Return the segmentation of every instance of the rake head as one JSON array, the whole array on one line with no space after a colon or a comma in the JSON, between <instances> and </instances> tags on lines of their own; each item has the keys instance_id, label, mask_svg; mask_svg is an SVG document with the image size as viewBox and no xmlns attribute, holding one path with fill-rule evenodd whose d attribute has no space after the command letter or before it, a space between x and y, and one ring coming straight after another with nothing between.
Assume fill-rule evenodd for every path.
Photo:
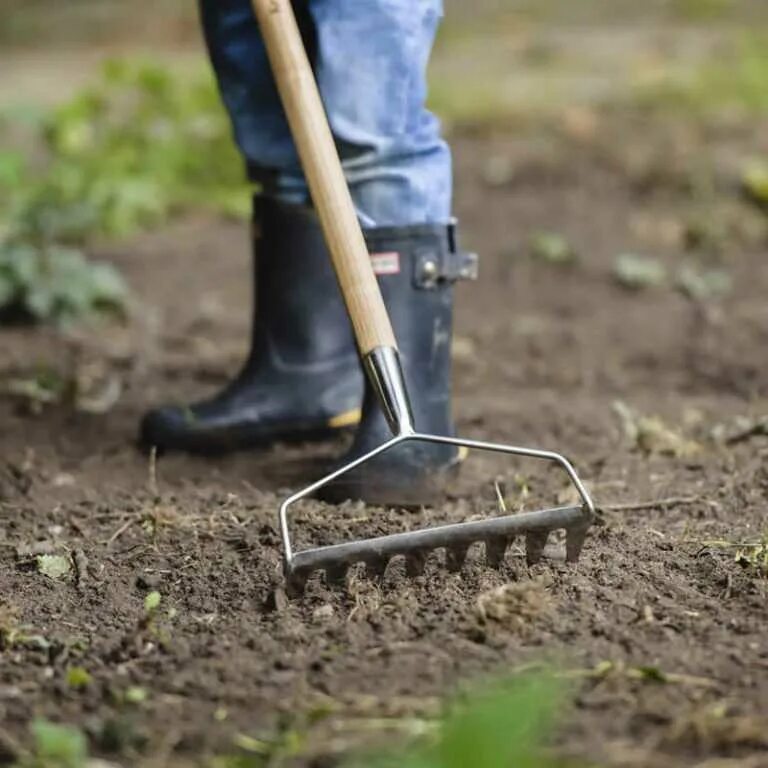
<instances>
[{"instance_id":1,"label":"rake head","mask_svg":"<svg viewBox=\"0 0 768 768\"><path fill-rule=\"evenodd\" d=\"M297 596L303 593L308 578L316 571L324 571L328 584L343 584L349 567L360 562L364 563L367 575L381 579L390 561L397 556L404 556L407 575L415 577L423 572L427 557L431 551L443 549L445 553L444 563L447 570L454 572L461 571L470 546L476 542L484 543L487 565L498 569L502 564L508 547L519 537L524 538L527 561L531 565L541 559L549 535L553 530L564 529L566 534L566 559L570 562L577 561L594 514L593 503L571 464L561 454L501 444L415 433L396 437L293 495L282 504L279 515L284 553L283 561L289 596ZM445 444L545 460L558 464L566 473L577 490L582 504L565 506L460 523L319 547L293 552L288 523L289 512L292 505L368 460L406 441L420 441Z\"/></svg>"},{"instance_id":2,"label":"rake head","mask_svg":"<svg viewBox=\"0 0 768 768\"><path fill-rule=\"evenodd\" d=\"M444 566L453 573L462 569L470 546L476 542L484 542L487 565L498 568L503 563L507 549L517 537L524 537L527 562L531 564L540 561L550 532L563 528L566 534L566 559L570 562L577 561L595 513L594 504L570 462L558 453L510 445L421 433L413 429L408 400L396 351L381 348L365 360L368 375L375 387L394 437L368 453L352 461L289 497L280 506L279 519L283 548L283 563L288 595L295 596L302 594L308 579L314 571L324 571L328 584L342 584L350 567L359 562L364 563L367 574L375 578L383 577L389 562L398 555L404 557L407 575L416 577L423 572L428 554L434 550L444 549ZM543 460L559 465L569 478L582 502L578 504L460 523L313 548L294 552L291 541L288 520L291 507L334 480L379 455L409 441L435 443Z\"/></svg>"}]
</instances>

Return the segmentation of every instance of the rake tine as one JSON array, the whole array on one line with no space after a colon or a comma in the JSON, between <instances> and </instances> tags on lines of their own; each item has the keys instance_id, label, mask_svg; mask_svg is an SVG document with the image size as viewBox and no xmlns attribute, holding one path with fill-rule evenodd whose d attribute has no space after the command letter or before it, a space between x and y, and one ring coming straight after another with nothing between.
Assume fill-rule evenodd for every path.
<instances>
[{"instance_id":1,"label":"rake tine","mask_svg":"<svg viewBox=\"0 0 768 768\"><path fill-rule=\"evenodd\" d=\"M290 598L298 598L304 595L309 574L309 573L300 570L291 573L286 582L286 595Z\"/></svg>"},{"instance_id":2,"label":"rake tine","mask_svg":"<svg viewBox=\"0 0 768 768\"><path fill-rule=\"evenodd\" d=\"M445 565L447 570L454 573L460 571L466 559L469 547L467 544L459 544L446 547L445 556Z\"/></svg>"},{"instance_id":3,"label":"rake tine","mask_svg":"<svg viewBox=\"0 0 768 768\"><path fill-rule=\"evenodd\" d=\"M374 557L365 560L365 570L368 577L375 580L379 580L383 579L390 559L386 557Z\"/></svg>"},{"instance_id":4,"label":"rake tine","mask_svg":"<svg viewBox=\"0 0 768 768\"><path fill-rule=\"evenodd\" d=\"M586 538L588 526L579 526L566 529L566 561L572 563L578 560Z\"/></svg>"},{"instance_id":5,"label":"rake tine","mask_svg":"<svg viewBox=\"0 0 768 768\"><path fill-rule=\"evenodd\" d=\"M415 551L406 555L405 563L406 567L406 575L411 578L414 578L420 576L424 573L427 557L427 553L423 551Z\"/></svg>"},{"instance_id":6,"label":"rake tine","mask_svg":"<svg viewBox=\"0 0 768 768\"><path fill-rule=\"evenodd\" d=\"M325 568L326 582L328 586L343 586L345 583L348 570L348 565L345 563L341 563L334 565L330 565Z\"/></svg>"},{"instance_id":7,"label":"rake tine","mask_svg":"<svg viewBox=\"0 0 768 768\"><path fill-rule=\"evenodd\" d=\"M500 568L504 561L509 541L506 537L500 537L496 538L488 539L485 542L486 561L489 567L496 569Z\"/></svg>"},{"instance_id":8,"label":"rake tine","mask_svg":"<svg viewBox=\"0 0 768 768\"><path fill-rule=\"evenodd\" d=\"M549 533L549 530L535 530L526 533L526 557L528 565L532 565L538 563L542 558L544 549L546 545Z\"/></svg>"}]
</instances>

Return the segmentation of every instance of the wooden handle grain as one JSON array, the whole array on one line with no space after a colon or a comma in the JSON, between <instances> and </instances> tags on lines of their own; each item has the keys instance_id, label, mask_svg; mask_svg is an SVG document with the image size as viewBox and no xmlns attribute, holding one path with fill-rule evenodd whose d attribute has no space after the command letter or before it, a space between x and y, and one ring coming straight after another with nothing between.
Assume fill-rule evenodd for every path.
<instances>
[{"instance_id":1,"label":"wooden handle grain","mask_svg":"<svg viewBox=\"0 0 768 768\"><path fill-rule=\"evenodd\" d=\"M365 355L378 346L396 347L396 341L374 272L311 66L302 41L290 0L252 0L273 73L330 254L361 354Z\"/></svg>"}]
</instances>

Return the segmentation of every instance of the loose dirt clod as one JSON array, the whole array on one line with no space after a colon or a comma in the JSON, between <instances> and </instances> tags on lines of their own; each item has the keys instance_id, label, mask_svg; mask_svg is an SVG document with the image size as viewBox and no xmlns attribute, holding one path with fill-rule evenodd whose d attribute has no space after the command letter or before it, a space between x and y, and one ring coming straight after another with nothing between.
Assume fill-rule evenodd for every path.
<instances>
[{"instance_id":1,"label":"loose dirt clod","mask_svg":"<svg viewBox=\"0 0 768 768\"><path fill-rule=\"evenodd\" d=\"M480 595L476 602L476 615L483 624L496 623L516 633L530 632L532 623L549 615L553 609L553 603L548 588L552 580L542 578L531 581L512 582L495 588Z\"/></svg>"},{"instance_id":2,"label":"loose dirt clod","mask_svg":"<svg viewBox=\"0 0 768 768\"><path fill-rule=\"evenodd\" d=\"M72 570L72 561L68 556L58 555L49 555L38 555L36 559L37 567L38 571L43 575L54 580L63 578L69 575Z\"/></svg>"}]
</instances>

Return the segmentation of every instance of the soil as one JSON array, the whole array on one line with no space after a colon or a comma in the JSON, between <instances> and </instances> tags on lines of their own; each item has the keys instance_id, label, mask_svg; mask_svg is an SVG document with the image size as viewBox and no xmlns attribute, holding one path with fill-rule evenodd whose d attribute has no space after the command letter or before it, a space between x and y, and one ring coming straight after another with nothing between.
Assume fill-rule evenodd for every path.
<instances>
[{"instance_id":1,"label":"soil","mask_svg":"<svg viewBox=\"0 0 768 768\"><path fill-rule=\"evenodd\" d=\"M457 169L457 206L466 245L482 253L482 278L459 289L455 352L455 411L461 435L560 450L574 459L601 508L578 565L564 564L556 537L545 561L527 568L521 549L512 548L501 571L487 570L476 552L461 575L447 573L430 560L425 575L410 581L394 566L381 587L357 575L341 592L314 580L302 600L282 600L276 506L289 490L318 475L344 442L290 446L213 460L167 455L153 464L134 448L137 420L153 403L211 393L235 371L245 349L249 310L247 232L242 224L195 217L120 245L104 244L98 254L120 266L140 302L125 322L58 331L17 327L0 330L2 381L31 377L44 364L74 386L46 405L8 394L0 397L0 743L7 759L29 744L28 725L35 716L76 724L87 732L93 751L118 764L194 764L271 734L280 750L299 740L295 765L331 765L348 750L390 737L416 718L434 716L439 698L468 683L541 663L556 664L576 686L553 743L557 753L608 766L768 766L768 578L736 552L768 531L768 437L758 421L768 413L766 218L739 198L733 171L741 158L768 150L760 126L729 122L705 126L628 114L577 113L550 127L519 125L453 136ZM495 512L495 479L514 508L569 499L565 479L545 467L472 453L444 506L417 513L309 503L296 518L298 542L324 543ZM630 291L612 275L617 253L654 254L674 277L684 262L728 271L733 288L723 297L693 299L671 284ZM579 259L559 267L530 254L529 239L539 230L556 230L570 241ZM74 570L61 579L46 578L35 565L39 553L69 554ZM67 674L74 666L87 670L91 680L78 688ZM152 590L161 593L160 607L149 617L143 601Z\"/></svg>"}]
</instances>

